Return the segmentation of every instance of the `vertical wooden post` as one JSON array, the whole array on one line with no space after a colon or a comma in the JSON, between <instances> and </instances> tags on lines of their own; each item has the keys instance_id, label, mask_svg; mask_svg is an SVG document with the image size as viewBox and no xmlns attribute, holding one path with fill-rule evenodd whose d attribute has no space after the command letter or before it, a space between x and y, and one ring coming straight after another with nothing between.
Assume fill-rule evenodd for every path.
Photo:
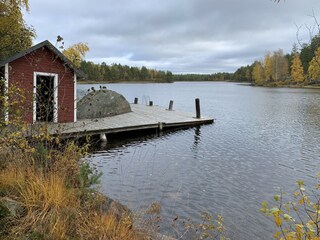
<instances>
[{"instance_id":1,"label":"vertical wooden post","mask_svg":"<svg viewBox=\"0 0 320 240\"><path fill-rule=\"evenodd\" d=\"M153 101L149 101L149 106L153 106Z\"/></svg>"},{"instance_id":2,"label":"vertical wooden post","mask_svg":"<svg viewBox=\"0 0 320 240\"><path fill-rule=\"evenodd\" d=\"M169 109L167 110L171 111L173 107L173 100L170 100L169 105Z\"/></svg>"},{"instance_id":3,"label":"vertical wooden post","mask_svg":"<svg viewBox=\"0 0 320 240\"><path fill-rule=\"evenodd\" d=\"M196 118L201 118L200 105L200 99L198 98L195 99L196 114Z\"/></svg>"},{"instance_id":4,"label":"vertical wooden post","mask_svg":"<svg viewBox=\"0 0 320 240\"><path fill-rule=\"evenodd\" d=\"M134 104L138 104L138 98L136 98L138 97L134 98Z\"/></svg>"}]
</instances>

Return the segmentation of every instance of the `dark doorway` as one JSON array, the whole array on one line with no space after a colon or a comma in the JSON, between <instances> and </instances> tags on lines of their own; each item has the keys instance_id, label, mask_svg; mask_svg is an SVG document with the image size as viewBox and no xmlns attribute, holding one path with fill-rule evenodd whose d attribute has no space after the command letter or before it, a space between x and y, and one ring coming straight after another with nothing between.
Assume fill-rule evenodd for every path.
<instances>
[{"instance_id":1,"label":"dark doorway","mask_svg":"<svg viewBox=\"0 0 320 240\"><path fill-rule=\"evenodd\" d=\"M37 75L36 80L36 120L38 121L53 122L54 120L54 76L51 76Z\"/></svg>"}]
</instances>

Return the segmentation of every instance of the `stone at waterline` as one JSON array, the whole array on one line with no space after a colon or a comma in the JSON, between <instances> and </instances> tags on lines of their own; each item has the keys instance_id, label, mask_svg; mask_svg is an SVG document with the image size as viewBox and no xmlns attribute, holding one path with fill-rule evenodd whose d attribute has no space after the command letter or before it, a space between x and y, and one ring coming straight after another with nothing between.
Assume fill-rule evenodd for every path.
<instances>
[{"instance_id":1,"label":"stone at waterline","mask_svg":"<svg viewBox=\"0 0 320 240\"><path fill-rule=\"evenodd\" d=\"M121 114L131 112L131 108L129 102L120 94L114 91L103 89L91 92L85 96L78 102L77 107L77 119L90 119L107 117Z\"/></svg>"},{"instance_id":2,"label":"stone at waterline","mask_svg":"<svg viewBox=\"0 0 320 240\"><path fill-rule=\"evenodd\" d=\"M119 221L128 216L131 216L132 212L124 205L123 205L117 201L114 200L108 197L104 196L103 202L101 206L101 210L105 213L109 214L113 216Z\"/></svg>"},{"instance_id":3,"label":"stone at waterline","mask_svg":"<svg viewBox=\"0 0 320 240\"><path fill-rule=\"evenodd\" d=\"M0 219L2 218L15 217L13 218L20 217L25 214L25 209L23 206L23 204L10 198L6 197L2 197L1 199L0 197Z\"/></svg>"}]
</instances>

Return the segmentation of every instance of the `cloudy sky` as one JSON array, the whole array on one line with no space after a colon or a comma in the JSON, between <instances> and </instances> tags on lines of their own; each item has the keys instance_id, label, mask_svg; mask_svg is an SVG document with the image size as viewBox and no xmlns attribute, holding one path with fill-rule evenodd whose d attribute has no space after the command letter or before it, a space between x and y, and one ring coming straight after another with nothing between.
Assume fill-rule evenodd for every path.
<instances>
[{"instance_id":1,"label":"cloudy sky","mask_svg":"<svg viewBox=\"0 0 320 240\"><path fill-rule=\"evenodd\" d=\"M272 51L282 48L286 52L290 52L293 44L296 40L297 26L302 26L299 36L304 42L309 40L308 31L304 26L312 26L314 22L310 16L314 12L320 22L320 0L286 0L278 4L268 0L90 0L57 0L53 1L35 0L29 0L30 6L30 12L25 15L26 22L35 27L37 34L36 43L49 39L54 45L58 34L64 38L66 47L78 42L85 42L89 44L90 50L85 59L97 63L106 62L107 64L118 63L134 66L145 66L162 70L169 70L175 73L213 73L223 71L232 72L242 65L250 64L255 60L260 60L267 50Z\"/></svg>"}]
</instances>

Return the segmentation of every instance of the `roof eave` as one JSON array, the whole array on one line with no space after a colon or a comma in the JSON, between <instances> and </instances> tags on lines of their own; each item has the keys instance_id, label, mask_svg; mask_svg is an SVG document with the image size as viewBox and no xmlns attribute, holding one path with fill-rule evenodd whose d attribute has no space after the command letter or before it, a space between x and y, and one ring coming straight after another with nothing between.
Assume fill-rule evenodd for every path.
<instances>
[{"instance_id":1,"label":"roof eave","mask_svg":"<svg viewBox=\"0 0 320 240\"><path fill-rule=\"evenodd\" d=\"M44 47L46 46L49 50L53 52L74 71L79 79L81 79L85 78L85 76L84 72L77 68L69 59L47 40L41 42L26 50L16 54L3 61L0 61L0 66L4 66L4 65L22 57L42 47Z\"/></svg>"}]
</instances>

